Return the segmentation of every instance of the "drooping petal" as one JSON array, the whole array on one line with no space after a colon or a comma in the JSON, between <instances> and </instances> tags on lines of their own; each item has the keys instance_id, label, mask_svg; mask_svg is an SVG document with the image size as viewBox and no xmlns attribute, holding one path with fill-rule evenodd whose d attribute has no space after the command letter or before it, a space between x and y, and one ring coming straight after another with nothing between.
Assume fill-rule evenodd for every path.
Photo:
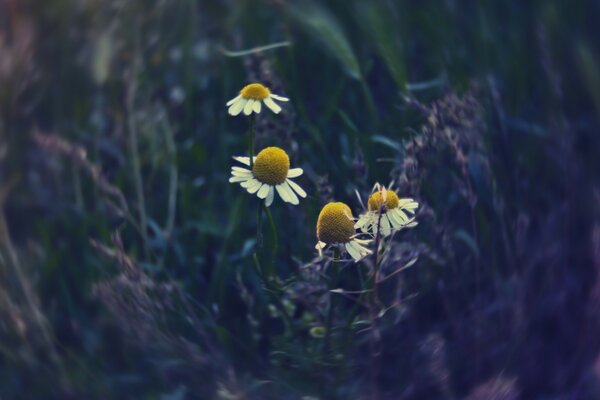
<instances>
[{"instance_id":1,"label":"drooping petal","mask_svg":"<svg viewBox=\"0 0 600 400\"><path fill-rule=\"evenodd\" d=\"M270 186L264 183L258 191L257 196L261 199L265 199L267 196L268 195Z\"/></svg>"},{"instance_id":2,"label":"drooping petal","mask_svg":"<svg viewBox=\"0 0 600 400\"><path fill-rule=\"evenodd\" d=\"M276 114L277 114L281 111L281 107L274 102L270 97L268 97L263 100L264 104Z\"/></svg>"},{"instance_id":3,"label":"drooping petal","mask_svg":"<svg viewBox=\"0 0 600 400\"><path fill-rule=\"evenodd\" d=\"M300 197L305 198L306 198L307 195L305 191L296 183L289 179L285 179L288 184Z\"/></svg>"},{"instance_id":4,"label":"drooping petal","mask_svg":"<svg viewBox=\"0 0 600 400\"><path fill-rule=\"evenodd\" d=\"M261 101L255 101L253 105L253 109L256 114L257 112L257 114L261 112Z\"/></svg>"},{"instance_id":5,"label":"drooping petal","mask_svg":"<svg viewBox=\"0 0 600 400\"><path fill-rule=\"evenodd\" d=\"M294 205L298 205L299 204L299 200L297 196L288 184L287 182L283 182L281 185L283 189L284 191L285 189L290 204Z\"/></svg>"},{"instance_id":6,"label":"drooping petal","mask_svg":"<svg viewBox=\"0 0 600 400\"><path fill-rule=\"evenodd\" d=\"M389 236L391 233L391 228L389 220L385 214L381 216L380 221L380 229L383 236Z\"/></svg>"},{"instance_id":7,"label":"drooping petal","mask_svg":"<svg viewBox=\"0 0 600 400\"><path fill-rule=\"evenodd\" d=\"M322 250L326 247L326 243L320 241L319 240L315 246L315 250L316 248L318 252L320 257L322 256Z\"/></svg>"},{"instance_id":8,"label":"drooping petal","mask_svg":"<svg viewBox=\"0 0 600 400\"><path fill-rule=\"evenodd\" d=\"M360 245L367 245L373 242L373 240L371 239L359 239L355 237L354 236L353 241ZM370 253L370 250L364 248L362 249L369 251Z\"/></svg>"},{"instance_id":9,"label":"drooping petal","mask_svg":"<svg viewBox=\"0 0 600 400\"><path fill-rule=\"evenodd\" d=\"M268 207L272 204L274 198L274 194L275 190L272 185L269 188L269 191L265 201L265 206Z\"/></svg>"},{"instance_id":10,"label":"drooping petal","mask_svg":"<svg viewBox=\"0 0 600 400\"><path fill-rule=\"evenodd\" d=\"M245 182L241 184L241 186L247 189L248 188L251 186L254 186L254 183L259 181L252 177Z\"/></svg>"},{"instance_id":11,"label":"drooping petal","mask_svg":"<svg viewBox=\"0 0 600 400\"><path fill-rule=\"evenodd\" d=\"M238 100L231 105L228 111L229 114L233 116L237 116L242 110L246 104L247 103L246 99L243 98L239 98Z\"/></svg>"},{"instance_id":12,"label":"drooping petal","mask_svg":"<svg viewBox=\"0 0 600 400\"><path fill-rule=\"evenodd\" d=\"M239 95L234 98L230 100L226 103L226 106L230 106L239 99L241 98L241 95Z\"/></svg>"},{"instance_id":13,"label":"drooping petal","mask_svg":"<svg viewBox=\"0 0 600 400\"><path fill-rule=\"evenodd\" d=\"M262 184L262 183L255 179L253 179L252 181L251 179L251 184L248 185L246 189L247 189L248 193L253 194L255 193L261 188Z\"/></svg>"},{"instance_id":14,"label":"drooping petal","mask_svg":"<svg viewBox=\"0 0 600 400\"><path fill-rule=\"evenodd\" d=\"M357 239L353 239L352 242L353 243L355 248L360 252L361 256L361 258L370 254L372 254L372 251L369 249L361 245L363 241Z\"/></svg>"},{"instance_id":15,"label":"drooping petal","mask_svg":"<svg viewBox=\"0 0 600 400\"><path fill-rule=\"evenodd\" d=\"M357 229L361 228L362 227L368 222L369 218L368 219L368 214L365 214L361 215L356 223L355 222L354 228Z\"/></svg>"},{"instance_id":16,"label":"drooping petal","mask_svg":"<svg viewBox=\"0 0 600 400\"><path fill-rule=\"evenodd\" d=\"M396 216L401 220L403 225L409 222L409 218L403 211L398 208L396 208Z\"/></svg>"},{"instance_id":17,"label":"drooping petal","mask_svg":"<svg viewBox=\"0 0 600 400\"><path fill-rule=\"evenodd\" d=\"M362 258L360 252L354 246L353 242L351 241L346 243L345 244L345 249L354 260L355 262L360 260Z\"/></svg>"},{"instance_id":18,"label":"drooping petal","mask_svg":"<svg viewBox=\"0 0 600 400\"><path fill-rule=\"evenodd\" d=\"M404 199L399 199L398 208L401 209L405 210L412 214L414 214L416 209L419 205L419 203L415 201L411 198L402 198Z\"/></svg>"},{"instance_id":19,"label":"drooping petal","mask_svg":"<svg viewBox=\"0 0 600 400\"><path fill-rule=\"evenodd\" d=\"M253 105L255 101L254 99L249 99L246 103L243 110L244 114L245 115L247 116L251 114L252 113Z\"/></svg>"},{"instance_id":20,"label":"drooping petal","mask_svg":"<svg viewBox=\"0 0 600 400\"><path fill-rule=\"evenodd\" d=\"M289 100L289 98L288 98L274 94L271 94L271 97L276 100L284 102L288 102Z\"/></svg>"},{"instance_id":21,"label":"drooping petal","mask_svg":"<svg viewBox=\"0 0 600 400\"><path fill-rule=\"evenodd\" d=\"M287 177L290 178L295 178L303 174L303 169L301 168L293 168L288 170L288 174Z\"/></svg>"},{"instance_id":22,"label":"drooping petal","mask_svg":"<svg viewBox=\"0 0 600 400\"><path fill-rule=\"evenodd\" d=\"M402 220L400 216L398 216L397 211L396 209L393 209L389 211L387 213L391 224L395 229L401 228L403 224Z\"/></svg>"},{"instance_id":23,"label":"drooping petal","mask_svg":"<svg viewBox=\"0 0 600 400\"><path fill-rule=\"evenodd\" d=\"M286 191L284 190L283 185L284 184L280 184L276 186L276 189L280 196L284 202L290 202Z\"/></svg>"}]
</instances>

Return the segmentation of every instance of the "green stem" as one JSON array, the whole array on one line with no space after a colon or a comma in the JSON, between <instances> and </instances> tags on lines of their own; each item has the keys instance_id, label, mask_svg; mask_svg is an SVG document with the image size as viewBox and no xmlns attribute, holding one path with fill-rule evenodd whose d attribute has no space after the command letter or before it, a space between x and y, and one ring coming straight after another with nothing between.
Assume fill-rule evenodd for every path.
<instances>
[{"instance_id":1,"label":"green stem","mask_svg":"<svg viewBox=\"0 0 600 400\"><path fill-rule=\"evenodd\" d=\"M276 225L273 217L270 211L269 207L265 207L265 209L267 217L269 222L273 237L272 240L273 240L272 251L272 260L274 263L278 248L278 233Z\"/></svg>"},{"instance_id":2,"label":"green stem","mask_svg":"<svg viewBox=\"0 0 600 400\"><path fill-rule=\"evenodd\" d=\"M290 331L292 327L292 321L290 316L289 316L285 307L279 296L280 292L277 288L273 286L269 280L265 277L263 273L263 269L260 264L257 253L253 253L253 258L255 270L268 292L274 303L281 313Z\"/></svg>"},{"instance_id":3,"label":"green stem","mask_svg":"<svg viewBox=\"0 0 600 400\"><path fill-rule=\"evenodd\" d=\"M336 288L338 279L339 272L339 268L340 252L339 248L335 247L332 265L332 271L329 284L329 306L327 318L326 323L326 328L323 353L325 358L329 350L331 337L331 333L333 325L334 313L334 294L330 291Z\"/></svg>"},{"instance_id":4,"label":"green stem","mask_svg":"<svg viewBox=\"0 0 600 400\"><path fill-rule=\"evenodd\" d=\"M264 202L263 201L259 199L259 201L257 211L257 246L259 249L262 248L263 243L262 226L262 214L263 206Z\"/></svg>"},{"instance_id":5,"label":"green stem","mask_svg":"<svg viewBox=\"0 0 600 400\"><path fill-rule=\"evenodd\" d=\"M249 138L248 149L250 160L250 167L251 171L253 169L254 161L254 147L255 125L255 114L250 115L250 127Z\"/></svg>"},{"instance_id":6,"label":"green stem","mask_svg":"<svg viewBox=\"0 0 600 400\"><path fill-rule=\"evenodd\" d=\"M378 384L380 361L380 341L377 323L378 314L377 309L379 302L378 284L379 282L379 259L381 232L381 220L383 212L383 206L380 206L379 212L379 216L377 224L377 229L374 247L374 265L372 285L373 285L372 291L369 304L369 317L371 325L371 332L369 340L369 349L371 362L370 375L371 398L375 400L379 399L379 391Z\"/></svg>"}]
</instances>

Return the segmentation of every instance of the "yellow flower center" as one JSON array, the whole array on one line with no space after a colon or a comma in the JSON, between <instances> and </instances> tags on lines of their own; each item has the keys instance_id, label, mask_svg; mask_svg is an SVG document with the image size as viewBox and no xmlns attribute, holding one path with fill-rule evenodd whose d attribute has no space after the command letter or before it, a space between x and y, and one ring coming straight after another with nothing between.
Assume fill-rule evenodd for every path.
<instances>
[{"instance_id":1,"label":"yellow flower center","mask_svg":"<svg viewBox=\"0 0 600 400\"><path fill-rule=\"evenodd\" d=\"M331 202L324 206L319 215L317 223L317 236L319 240L327 244L338 243L347 243L355 233L354 227L354 223L351 219L352 217L352 213L349 207L345 204L341 202Z\"/></svg>"},{"instance_id":2,"label":"yellow flower center","mask_svg":"<svg viewBox=\"0 0 600 400\"><path fill-rule=\"evenodd\" d=\"M270 96L270 90L262 84L256 83L251 84L247 85L240 91L240 95L246 99L263 100Z\"/></svg>"},{"instance_id":3,"label":"yellow flower center","mask_svg":"<svg viewBox=\"0 0 600 400\"><path fill-rule=\"evenodd\" d=\"M274 186L283 183L287 177L290 164L289 158L286 152L280 148L276 147L268 147L259 152L253 165L253 172L256 178L263 183Z\"/></svg>"},{"instance_id":4,"label":"yellow flower center","mask_svg":"<svg viewBox=\"0 0 600 400\"><path fill-rule=\"evenodd\" d=\"M368 207L370 211L379 211L381 208L383 212L398 207L399 201L397 194L394 191L388 190L386 192L385 204L383 200L382 191L378 191L374 193L369 197L368 202Z\"/></svg>"}]
</instances>

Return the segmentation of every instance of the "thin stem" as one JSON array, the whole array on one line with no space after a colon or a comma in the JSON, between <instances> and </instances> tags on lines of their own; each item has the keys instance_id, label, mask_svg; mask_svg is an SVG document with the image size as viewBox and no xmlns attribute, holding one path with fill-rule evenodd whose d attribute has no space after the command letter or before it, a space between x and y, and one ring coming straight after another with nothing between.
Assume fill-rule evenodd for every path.
<instances>
[{"instance_id":1,"label":"thin stem","mask_svg":"<svg viewBox=\"0 0 600 400\"><path fill-rule=\"evenodd\" d=\"M253 253L253 258L255 270L262 282L265 286L270 296L278 309L281 313L290 331L292 327L292 321L290 316L289 316L285 307L279 296L279 290L271 284L271 282L264 276L263 269L260 263L257 253Z\"/></svg>"},{"instance_id":2,"label":"thin stem","mask_svg":"<svg viewBox=\"0 0 600 400\"><path fill-rule=\"evenodd\" d=\"M125 107L127 117L128 135L132 166L132 170L140 220L139 223L143 242L145 259L149 261L150 256L147 223L147 218L144 191L144 184L141 169L141 163L139 153L137 125L135 121L134 109L138 82L137 81L137 75L139 71L140 58L138 45L136 40L136 44L134 62L131 71L129 83L126 90ZM137 40L137 30L136 32L136 38Z\"/></svg>"},{"instance_id":3,"label":"thin stem","mask_svg":"<svg viewBox=\"0 0 600 400\"><path fill-rule=\"evenodd\" d=\"M257 211L257 235L256 239L257 245L258 248L262 248L263 243L262 226L262 214L263 206L264 202L263 201L259 199L259 201Z\"/></svg>"},{"instance_id":4,"label":"thin stem","mask_svg":"<svg viewBox=\"0 0 600 400\"><path fill-rule=\"evenodd\" d=\"M250 160L250 167L251 171L253 169L254 161L254 147L255 125L255 114L250 115L250 125L249 138L248 149Z\"/></svg>"},{"instance_id":5,"label":"thin stem","mask_svg":"<svg viewBox=\"0 0 600 400\"><path fill-rule=\"evenodd\" d=\"M379 356L380 352L379 345L379 334L377 326L377 306L379 303L379 294L378 290L379 276L379 245L381 237L381 232L380 225L383 212L383 203L379 208L379 214L377 224L377 229L374 248L374 266L372 283L373 287L369 304L369 316L371 327L371 333L369 341L369 345L371 361L370 387L371 389L371 399L376 400L379 398L378 384L379 368Z\"/></svg>"},{"instance_id":6,"label":"thin stem","mask_svg":"<svg viewBox=\"0 0 600 400\"><path fill-rule=\"evenodd\" d=\"M380 209L377 225L377 229L375 241L374 246L374 260L373 283L373 294L372 299L374 304L380 303L379 302L378 284L379 280L379 245L381 237L380 226L382 215L382 206Z\"/></svg>"},{"instance_id":7,"label":"thin stem","mask_svg":"<svg viewBox=\"0 0 600 400\"><path fill-rule=\"evenodd\" d=\"M331 337L331 332L333 324L334 314L334 301L335 297L331 290L336 289L339 272L339 268L340 252L339 248L335 247L334 250L334 254L332 264L332 271L329 284L329 306L327 318L326 323L326 329L324 343L323 354L325 358L329 350Z\"/></svg>"},{"instance_id":8,"label":"thin stem","mask_svg":"<svg viewBox=\"0 0 600 400\"><path fill-rule=\"evenodd\" d=\"M265 204L264 208L268 219L272 234L272 249L271 260L273 265L269 273L271 276L274 272L274 264L278 248L278 233L276 225L273 217L271 213L269 208Z\"/></svg>"}]
</instances>

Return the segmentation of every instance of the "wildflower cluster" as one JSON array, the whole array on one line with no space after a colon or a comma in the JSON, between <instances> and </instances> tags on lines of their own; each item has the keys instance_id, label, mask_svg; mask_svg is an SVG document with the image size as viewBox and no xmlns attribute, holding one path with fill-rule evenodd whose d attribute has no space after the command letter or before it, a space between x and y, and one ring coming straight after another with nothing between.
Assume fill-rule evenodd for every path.
<instances>
[{"instance_id":1,"label":"wildflower cluster","mask_svg":"<svg viewBox=\"0 0 600 400\"><path fill-rule=\"evenodd\" d=\"M330 202L324 206L319 215L316 228L317 241L316 248L320 255L328 246L345 250L356 263L373 252L368 247L374 238L385 237L400 229L412 227L417 224L414 215L419 204L411 198L399 198L396 192L377 184L367 201L368 207L358 218L354 218L348 205L341 202ZM232 165L229 183L239 183L249 194L255 194L268 208L272 205L276 192L284 202L298 206L301 198L306 198L307 194L293 179L302 175L302 168L291 168L289 156L282 148L272 146L264 148L254 157L254 117L250 114L262 112L262 103L277 115L282 109L274 100L288 102L288 98L272 94L269 88L259 83L252 83L245 86L236 97L227 102L229 115L236 116L242 113L251 118L249 155L232 157L248 168Z\"/></svg>"}]
</instances>

